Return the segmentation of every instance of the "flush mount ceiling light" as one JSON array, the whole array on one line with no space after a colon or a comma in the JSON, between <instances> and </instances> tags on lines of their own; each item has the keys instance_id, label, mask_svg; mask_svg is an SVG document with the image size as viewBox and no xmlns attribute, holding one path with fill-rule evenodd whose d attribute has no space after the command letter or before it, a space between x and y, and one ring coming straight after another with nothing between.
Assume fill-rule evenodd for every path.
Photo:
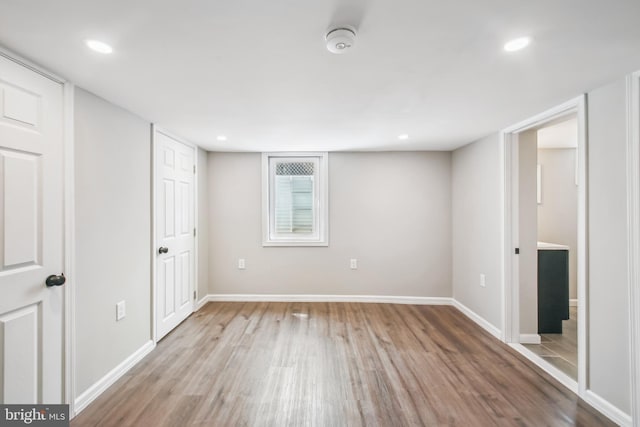
<instances>
[{"instance_id":1,"label":"flush mount ceiling light","mask_svg":"<svg viewBox=\"0 0 640 427\"><path fill-rule=\"evenodd\" d=\"M343 54L352 49L355 44L355 40L356 34L354 29L341 27L333 29L326 34L326 46L329 52L336 54Z\"/></svg>"},{"instance_id":2,"label":"flush mount ceiling light","mask_svg":"<svg viewBox=\"0 0 640 427\"><path fill-rule=\"evenodd\" d=\"M529 37L521 37L508 41L504 46L504 50L508 52L513 52L518 51L525 48L526 47L530 44L531 40Z\"/></svg>"},{"instance_id":3,"label":"flush mount ceiling light","mask_svg":"<svg viewBox=\"0 0 640 427\"><path fill-rule=\"evenodd\" d=\"M226 141L227 139L228 138L224 135L219 135L216 137L217 141Z\"/></svg>"},{"instance_id":4,"label":"flush mount ceiling light","mask_svg":"<svg viewBox=\"0 0 640 427\"><path fill-rule=\"evenodd\" d=\"M96 40L95 40L90 39L85 41L86 45L91 49L97 52L104 54L109 54L113 52L113 48L109 45L103 42Z\"/></svg>"},{"instance_id":5,"label":"flush mount ceiling light","mask_svg":"<svg viewBox=\"0 0 640 427\"><path fill-rule=\"evenodd\" d=\"M396 137L400 140L407 140L409 137L409 135L407 134L401 134Z\"/></svg>"}]
</instances>

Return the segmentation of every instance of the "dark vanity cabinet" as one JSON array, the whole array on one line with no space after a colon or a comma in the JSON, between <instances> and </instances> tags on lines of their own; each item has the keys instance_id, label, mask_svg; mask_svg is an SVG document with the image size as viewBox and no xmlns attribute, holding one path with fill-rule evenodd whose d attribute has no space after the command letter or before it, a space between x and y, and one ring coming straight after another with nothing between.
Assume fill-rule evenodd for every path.
<instances>
[{"instance_id":1,"label":"dark vanity cabinet","mask_svg":"<svg viewBox=\"0 0 640 427\"><path fill-rule=\"evenodd\" d=\"M562 333L562 321L569 319L569 253L568 249L548 248L541 249L539 245L538 252L538 333ZM548 246L557 246L548 244Z\"/></svg>"}]
</instances>

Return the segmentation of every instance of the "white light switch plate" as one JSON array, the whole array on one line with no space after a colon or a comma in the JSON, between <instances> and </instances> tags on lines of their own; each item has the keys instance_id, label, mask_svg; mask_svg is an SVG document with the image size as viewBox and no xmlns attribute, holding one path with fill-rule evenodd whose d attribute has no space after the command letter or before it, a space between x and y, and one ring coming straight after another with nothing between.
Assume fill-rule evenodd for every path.
<instances>
[{"instance_id":1,"label":"white light switch plate","mask_svg":"<svg viewBox=\"0 0 640 427\"><path fill-rule=\"evenodd\" d=\"M122 319L126 316L126 310L125 301L121 301L116 304L116 320L118 321Z\"/></svg>"}]
</instances>

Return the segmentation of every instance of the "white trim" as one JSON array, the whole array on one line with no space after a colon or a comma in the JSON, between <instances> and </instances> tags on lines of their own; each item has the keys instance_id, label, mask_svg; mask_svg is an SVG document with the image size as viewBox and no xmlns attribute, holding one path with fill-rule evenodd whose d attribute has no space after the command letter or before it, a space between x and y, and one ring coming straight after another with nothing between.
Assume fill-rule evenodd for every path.
<instances>
[{"instance_id":1,"label":"white trim","mask_svg":"<svg viewBox=\"0 0 640 427\"><path fill-rule=\"evenodd\" d=\"M262 202L261 206L262 214L262 247L329 247L329 179L328 174L329 152L262 152ZM316 175L319 179L316 183L318 193L315 202L320 209L315 212L317 232L312 237L306 238L286 237L274 238L270 232L272 227L271 208L271 176L270 161L271 157L311 158L318 159L318 169Z\"/></svg>"},{"instance_id":2,"label":"white trim","mask_svg":"<svg viewBox=\"0 0 640 427\"><path fill-rule=\"evenodd\" d=\"M579 394L582 396L589 386L588 367L589 360L588 355L588 342L589 332L587 303L589 294L588 271L588 176L587 109L587 103L586 94L576 99L577 109L578 143L576 158L578 172L578 219L577 224L578 228L577 239L577 283L578 317L577 321L578 333L578 382Z\"/></svg>"},{"instance_id":3,"label":"white trim","mask_svg":"<svg viewBox=\"0 0 640 427\"><path fill-rule=\"evenodd\" d=\"M507 331L507 326L512 324L512 315L510 305L505 302L511 299L511 286L507 286L507 282L511 276L511 271L512 263L510 262L512 246L511 247L512 238L510 226L510 217L506 214L511 212L512 200L511 181L506 179L512 175L511 166L512 162L509 160L512 156L511 152L512 144L506 143L507 133L499 132L499 164L502 165L499 177L500 201L502 208L500 211L500 222L503 226L500 231L500 248L502 256L500 258L501 269L500 270L500 283L502 296L501 305L501 340L506 343L513 341L511 337L511 331Z\"/></svg>"},{"instance_id":4,"label":"white trim","mask_svg":"<svg viewBox=\"0 0 640 427\"><path fill-rule=\"evenodd\" d=\"M156 335L156 291L155 293L156 283L157 257L154 255L157 247L155 206L156 202L156 163L155 134L155 126L152 122L149 127L150 135L150 164L151 197L150 206L151 228L150 250L151 256L151 270L150 274L151 282L150 286L151 302L150 318L151 323L150 328L150 337L153 342L157 342Z\"/></svg>"},{"instance_id":5,"label":"white trim","mask_svg":"<svg viewBox=\"0 0 640 427\"><path fill-rule=\"evenodd\" d=\"M628 242L628 270L629 330L630 364L631 402L631 414L635 426L640 426L640 288L640 72L636 72L627 77L627 122L628 126L627 139L627 215L629 235Z\"/></svg>"},{"instance_id":6,"label":"white trim","mask_svg":"<svg viewBox=\"0 0 640 427\"><path fill-rule=\"evenodd\" d=\"M502 328L503 341L507 343L519 343L519 286L506 286L507 283L519 283L519 264L514 261L516 256L514 250L519 240L519 229L512 219L516 214L519 206L519 196L517 179L519 168L519 148L517 135L500 132L500 146L503 168L501 176L503 192L502 198L504 208L502 214L503 225L502 230L503 237L502 242L503 255L501 259L503 266L501 287L503 295L502 304L503 323Z\"/></svg>"},{"instance_id":7,"label":"white trim","mask_svg":"<svg viewBox=\"0 0 640 427\"><path fill-rule=\"evenodd\" d=\"M160 127L153 122L150 127L151 137L151 193L151 226L152 230L151 247L151 266L152 270L151 275L152 280L151 287L151 337L154 343L158 342L157 334L156 319L156 274L157 262L156 250L157 246L156 231L156 191L157 187L156 178L157 167L156 162L156 133L159 133L173 140L192 148L194 151L194 166L197 166L197 146L194 144ZM191 298L197 287L196 281L197 277L195 266L197 261L197 253L196 255L197 243L196 236L194 239L194 261L191 274L193 278L189 292L192 310L192 314L195 310L196 301ZM194 175L193 197L194 221L194 228L196 225L196 221L198 208L197 191L197 167Z\"/></svg>"},{"instance_id":8,"label":"white trim","mask_svg":"<svg viewBox=\"0 0 640 427\"><path fill-rule=\"evenodd\" d=\"M518 262L513 250L518 244L517 219L518 193L515 185L517 181L517 137L519 133L545 124L553 120L573 114L577 114L578 130L578 152L577 156L579 185L578 190L578 246L577 250L578 268L578 382L581 397L588 387L587 364L587 341L588 337L587 308L588 289L587 280L587 167L586 96L582 95L558 106L505 129L500 132L500 156L503 167L501 172L502 190L501 198L503 207L502 212L502 289L503 340L508 343L513 343L519 340L519 321Z\"/></svg>"},{"instance_id":9,"label":"white trim","mask_svg":"<svg viewBox=\"0 0 640 427\"><path fill-rule=\"evenodd\" d=\"M446 297L428 297L406 296L387 296L365 295L322 295L312 294L308 295L304 294L209 294L201 299L198 303L200 307L209 302L316 302L348 302L371 303L405 304L422 305L452 305L452 298Z\"/></svg>"},{"instance_id":10,"label":"white trim","mask_svg":"<svg viewBox=\"0 0 640 427\"><path fill-rule=\"evenodd\" d=\"M502 336L502 331L498 328L479 315L463 304L456 300L452 298L452 306L459 310L463 314L467 317L485 330L493 336L500 340L501 340Z\"/></svg>"},{"instance_id":11,"label":"white trim","mask_svg":"<svg viewBox=\"0 0 640 427\"><path fill-rule=\"evenodd\" d=\"M196 310L196 305L198 300L199 280L199 240L200 236L199 223L199 211L198 207L199 203L199 183L198 185L200 171L199 164L199 149L196 145L194 148L194 165L195 169L194 180L194 228L195 232L194 239L194 281L193 279L194 288L188 297L193 299L193 308L192 312Z\"/></svg>"},{"instance_id":12,"label":"white trim","mask_svg":"<svg viewBox=\"0 0 640 427\"><path fill-rule=\"evenodd\" d=\"M572 307L577 307L578 305L578 299L570 299L569 302L569 306Z\"/></svg>"},{"instance_id":13,"label":"white trim","mask_svg":"<svg viewBox=\"0 0 640 427\"><path fill-rule=\"evenodd\" d=\"M628 427L632 426L632 421L631 416L625 413L592 391L588 389L581 398L612 421L623 427Z\"/></svg>"},{"instance_id":14,"label":"white trim","mask_svg":"<svg viewBox=\"0 0 640 427\"><path fill-rule=\"evenodd\" d=\"M210 299L210 295L206 295L197 301L194 308L194 312L196 312L198 311L205 306L208 302L213 301L211 300Z\"/></svg>"},{"instance_id":15,"label":"white trim","mask_svg":"<svg viewBox=\"0 0 640 427\"><path fill-rule=\"evenodd\" d=\"M13 51L2 46L0 46L0 56L1 56L18 64L57 83L63 84L68 82L68 80L57 75L43 68L37 64L25 58Z\"/></svg>"},{"instance_id":16,"label":"white trim","mask_svg":"<svg viewBox=\"0 0 640 427\"><path fill-rule=\"evenodd\" d=\"M77 398L74 403L75 409L75 414L78 414L105 391L155 348L155 344L151 339L123 361L104 376L92 385Z\"/></svg>"},{"instance_id":17,"label":"white trim","mask_svg":"<svg viewBox=\"0 0 640 427\"><path fill-rule=\"evenodd\" d=\"M538 334L520 334L519 337L519 342L522 344L540 344L541 342L541 336Z\"/></svg>"},{"instance_id":18,"label":"white trim","mask_svg":"<svg viewBox=\"0 0 640 427\"><path fill-rule=\"evenodd\" d=\"M523 345L521 344L512 343L508 345L551 376L574 393L578 395L578 385L576 381L540 356L534 353Z\"/></svg>"},{"instance_id":19,"label":"white trim","mask_svg":"<svg viewBox=\"0 0 640 427\"><path fill-rule=\"evenodd\" d=\"M561 118L575 113L579 104L584 101L584 94L573 99L567 101L561 104L506 128L501 131L503 133L510 133L517 134Z\"/></svg>"},{"instance_id":20,"label":"white trim","mask_svg":"<svg viewBox=\"0 0 640 427\"><path fill-rule=\"evenodd\" d=\"M64 287L64 354L64 402L70 405L69 410L70 418L75 417L75 408L74 404L76 392L76 349L75 344L76 332L76 314L75 309L76 305L75 268L75 193L74 138L74 85L70 83L63 84L64 113L64 194L64 269L67 280Z\"/></svg>"}]
</instances>

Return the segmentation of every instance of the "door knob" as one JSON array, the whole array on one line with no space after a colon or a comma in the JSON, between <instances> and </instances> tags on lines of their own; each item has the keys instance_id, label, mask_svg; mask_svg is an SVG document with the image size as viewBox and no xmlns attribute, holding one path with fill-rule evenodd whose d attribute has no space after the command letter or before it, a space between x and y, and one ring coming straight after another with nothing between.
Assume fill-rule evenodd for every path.
<instances>
[{"instance_id":1,"label":"door knob","mask_svg":"<svg viewBox=\"0 0 640 427\"><path fill-rule=\"evenodd\" d=\"M166 247L160 247L158 250L159 254L168 253L169 249Z\"/></svg>"},{"instance_id":2,"label":"door knob","mask_svg":"<svg viewBox=\"0 0 640 427\"><path fill-rule=\"evenodd\" d=\"M63 285L66 281L66 279L63 273L59 274L61 275L51 275L47 277L45 283L47 287L59 286Z\"/></svg>"}]
</instances>

